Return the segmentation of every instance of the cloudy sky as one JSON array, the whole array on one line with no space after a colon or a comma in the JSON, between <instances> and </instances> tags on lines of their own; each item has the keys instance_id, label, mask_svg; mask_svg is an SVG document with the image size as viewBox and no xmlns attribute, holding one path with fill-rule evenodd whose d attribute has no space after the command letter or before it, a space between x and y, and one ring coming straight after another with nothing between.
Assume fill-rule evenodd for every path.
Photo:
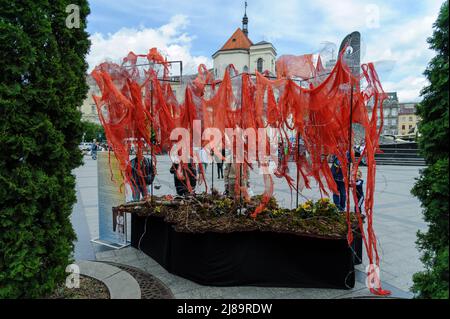
<instances>
[{"instance_id":1,"label":"cloudy sky","mask_svg":"<svg viewBox=\"0 0 450 319\"><path fill-rule=\"evenodd\" d=\"M278 56L285 54L301 55L307 53L317 53L328 43L334 43L338 46L347 33L357 30L361 32L363 45L362 58L364 62L375 62L385 91L397 91L401 102L418 101L420 89L426 84L423 74L428 62L435 53L428 49L426 40L432 33L432 25L437 17L442 0L303 0L248 0L249 36L254 43L263 40L272 42L277 50ZM220 48L236 29L241 26L244 0L132 0L122 1L100 0L90 0L91 13L88 19L88 30L91 35L92 45L88 60L91 69L96 65L106 59L117 61L131 51L138 53L147 53L149 48L158 46L171 60L183 60L184 66L188 73L195 71L199 63L212 67L211 55Z\"/></svg>"}]
</instances>

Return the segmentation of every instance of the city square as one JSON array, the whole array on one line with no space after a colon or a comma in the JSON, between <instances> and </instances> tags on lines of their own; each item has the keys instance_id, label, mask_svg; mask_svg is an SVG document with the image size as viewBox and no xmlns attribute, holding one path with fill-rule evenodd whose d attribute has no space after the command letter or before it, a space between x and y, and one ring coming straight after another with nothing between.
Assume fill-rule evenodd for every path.
<instances>
[{"instance_id":1,"label":"city square","mask_svg":"<svg viewBox=\"0 0 450 319\"><path fill-rule=\"evenodd\" d=\"M218 317L274 316L297 310L303 299L328 300L384 300L448 299L448 110L448 3L437 0L427 2L389 1L268 1L147 1L129 0L126 4L101 0L13 1L0 1L0 51L4 67L0 77L0 223L0 301L15 299L107 299L148 300L168 315Z\"/></svg>"},{"instance_id":2,"label":"city square","mask_svg":"<svg viewBox=\"0 0 450 319\"><path fill-rule=\"evenodd\" d=\"M98 206L97 179L97 162L85 155L85 165L76 170L78 202L72 217L75 227L83 239L76 244L75 257L81 260L94 260L121 263L142 269L157 277L171 289L177 298L288 298L349 298L361 296L369 296L365 283L364 268L367 264L367 260L357 267L357 286L350 291L342 290L279 288L235 287L226 288L204 287L169 273L143 253L131 247L116 251L105 248L99 245L91 245L90 240L98 237ZM381 249L381 281L393 291L393 296L401 298L412 298L410 290L412 274L422 269L415 242L416 232L427 228L420 215L420 204L410 193L410 188L422 167L379 166L377 174L376 192L378 200L375 206L377 217L375 221L375 229ZM158 155L158 182L162 187L158 190L154 190L155 194L176 194L170 169L170 158ZM295 205L295 193L280 181L276 197L285 206ZM263 186L258 176L252 174L251 183L255 193L262 192ZM305 190L303 195L307 197L320 196L314 186L311 190ZM214 186L223 191L224 185L223 180L216 180ZM207 176L210 186L212 174L209 169Z\"/></svg>"}]
</instances>

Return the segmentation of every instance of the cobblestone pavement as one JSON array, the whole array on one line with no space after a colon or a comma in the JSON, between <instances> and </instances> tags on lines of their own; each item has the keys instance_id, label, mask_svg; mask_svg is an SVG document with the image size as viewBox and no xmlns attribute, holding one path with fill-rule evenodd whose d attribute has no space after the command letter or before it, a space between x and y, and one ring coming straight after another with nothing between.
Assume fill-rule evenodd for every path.
<instances>
[{"instance_id":1,"label":"cobblestone pavement","mask_svg":"<svg viewBox=\"0 0 450 319\"><path fill-rule=\"evenodd\" d=\"M89 240L98 237L97 187L96 162L85 156L85 165L76 169L78 202L75 206L72 218L78 237L75 254L79 260L84 256L88 259L94 255L100 260L110 261L130 265L150 272L170 287L176 298L343 298L369 295L365 285L365 276L363 272L369 261L365 258L362 265L356 266L357 284L353 290L281 288L241 287L209 287L201 286L167 272L148 256L132 248L110 251L105 247L90 243ZM417 230L426 230L426 225L422 219L420 202L409 193L421 167L379 166L377 169L374 215L374 228L378 237L381 259L381 278L385 289L391 289L394 296L410 298L412 294L408 291L412 284L412 274L423 269L415 243ZM174 194L173 177L169 172L170 164L167 157L158 157L157 169L159 173L154 183L161 185L160 189L154 189L154 195ZM275 179L276 197L282 206L291 207L296 203L296 196L282 180ZM264 187L262 177L251 171L251 185L255 194L261 193ZM316 199L320 196L316 186L309 190L304 190L300 199L301 203L304 197ZM212 168L210 164L207 169L208 186L212 185ZM214 187L223 191L223 181L214 178ZM196 191L204 191L205 187L201 184ZM215 178L218 172L214 172Z\"/></svg>"}]
</instances>

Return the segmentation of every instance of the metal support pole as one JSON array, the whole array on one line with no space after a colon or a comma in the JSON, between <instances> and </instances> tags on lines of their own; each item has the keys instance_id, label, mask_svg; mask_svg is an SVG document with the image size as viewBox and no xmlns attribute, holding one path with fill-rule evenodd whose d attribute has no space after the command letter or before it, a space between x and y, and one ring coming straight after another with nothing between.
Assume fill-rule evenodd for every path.
<instances>
[{"instance_id":1,"label":"metal support pole","mask_svg":"<svg viewBox=\"0 0 450 319\"><path fill-rule=\"evenodd\" d=\"M353 107L353 96L354 88L353 83L351 83L350 94L350 107L349 128L349 132L348 136L349 140L348 157L349 157L348 162L348 177L347 198L347 203L349 210L351 209L350 204L350 195L351 175L351 161L352 141L352 127Z\"/></svg>"},{"instance_id":2,"label":"metal support pole","mask_svg":"<svg viewBox=\"0 0 450 319\"><path fill-rule=\"evenodd\" d=\"M299 205L299 168L300 150L300 135L297 131L297 149L296 164L297 174L296 179L297 177L296 184L296 209Z\"/></svg>"},{"instance_id":3,"label":"metal support pole","mask_svg":"<svg viewBox=\"0 0 450 319\"><path fill-rule=\"evenodd\" d=\"M153 166L153 157L154 153L153 152L154 148L153 131L153 79L151 79L150 84L150 112L152 117L151 126L150 138L151 150L151 165ZM154 200L153 199L154 189L153 181L151 184L151 196L150 201ZM153 175L154 173L154 171L152 166Z\"/></svg>"},{"instance_id":4,"label":"metal support pole","mask_svg":"<svg viewBox=\"0 0 450 319\"><path fill-rule=\"evenodd\" d=\"M213 194L214 188L214 162L215 154L214 152L215 146L213 146L212 155L211 167L212 173L212 179L211 190L211 194ZM214 110L212 110L212 116L213 128L215 124L214 120Z\"/></svg>"},{"instance_id":5,"label":"metal support pole","mask_svg":"<svg viewBox=\"0 0 450 319\"><path fill-rule=\"evenodd\" d=\"M243 130L242 126L243 122L242 123L243 109L243 92L244 78L244 74L242 74L241 79L241 106L240 115L241 137L241 142L243 138L242 132L243 134ZM242 214L242 196L243 180L243 176L242 178L243 172L243 167L244 163L240 163L240 189L239 193L240 197L240 214ZM243 146L244 150L244 158L245 156L245 142ZM244 161L245 163L245 158Z\"/></svg>"},{"instance_id":6,"label":"metal support pole","mask_svg":"<svg viewBox=\"0 0 450 319\"><path fill-rule=\"evenodd\" d=\"M212 180L211 189L211 193L213 193L214 187L214 158L212 158L211 166L212 174Z\"/></svg>"}]
</instances>

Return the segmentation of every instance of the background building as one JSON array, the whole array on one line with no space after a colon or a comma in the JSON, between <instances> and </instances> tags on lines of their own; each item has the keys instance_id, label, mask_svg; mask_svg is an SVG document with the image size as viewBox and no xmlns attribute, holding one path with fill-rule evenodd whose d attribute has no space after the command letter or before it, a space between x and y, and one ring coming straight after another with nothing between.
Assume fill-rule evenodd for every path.
<instances>
[{"instance_id":1,"label":"background building","mask_svg":"<svg viewBox=\"0 0 450 319\"><path fill-rule=\"evenodd\" d=\"M92 95L101 95L98 87L95 81L92 77L91 75L88 75L86 79L87 83L89 87L89 91L85 100L80 108L80 110L82 114L82 120L100 124L96 107L96 105L93 99Z\"/></svg>"},{"instance_id":2,"label":"background building","mask_svg":"<svg viewBox=\"0 0 450 319\"><path fill-rule=\"evenodd\" d=\"M384 100L383 105L383 114L384 118L382 134L385 135L398 135L398 121L399 107L399 103L397 95L397 92L390 92L386 93L388 97ZM370 119L372 115L372 109L373 105L369 100L368 107L368 113ZM381 121L380 114L378 114L377 123L377 127L381 126Z\"/></svg>"},{"instance_id":3,"label":"background building","mask_svg":"<svg viewBox=\"0 0 450 319\"><path fill-rule=\"evenodd\" d=\"M398 135L405 135L413 133L417 130L417 126L419 119L416 113L416 108L417 104L413 103L399 103L398 126Z\"/></svg>"},{"instance_id":4,"label":"background building","mask_svg":"<svg viewBox=\"0 0 450 319\"><path fill-rule=\"evenodd\" d=\"M239 73L247 72L254 74L256 70L261 73L267 70L273 76L277 75L275 68L277 52L272 44L266 41L261 41L255 44L248 38L248 18L245 11L242 23L242 29L238 28L219 50L212 55L214 68L209 71L214 73L215 79L222 79L226 69L232 63ZM95 104L92 98L92 94L101 95L93 78L89 75L87 78L87 82L90 88L88 95L81 108L83 116L83 120L99 123L98 116ZM172 90L178 102L183 103L186 85L197 77L197 74L185 74L181 77L177 76L170 77ZM179 70L172 70L176 73ZM178 64L173 66L178 68ZM205 93L208 94L208 89Z\"/></svg>"},{"instance_id":5,"label":"background building","mask_svg":"<svg viewBox=\"0 0 450 319\"><path fill-rule=\"evenodd\" d=\"M239 73L247 72L248 73L255 73L256 70L261 73L267 70L273 77L276 73L275 68L277 52L273 45L266 41L261 41L255 44L248 38L248 18L245 12L242 22L242 29L238 28L222 47L212 55L214 67L214 77L220 79L224 76L226 68L232 63Z\"/></svg>"}]
</instances>

